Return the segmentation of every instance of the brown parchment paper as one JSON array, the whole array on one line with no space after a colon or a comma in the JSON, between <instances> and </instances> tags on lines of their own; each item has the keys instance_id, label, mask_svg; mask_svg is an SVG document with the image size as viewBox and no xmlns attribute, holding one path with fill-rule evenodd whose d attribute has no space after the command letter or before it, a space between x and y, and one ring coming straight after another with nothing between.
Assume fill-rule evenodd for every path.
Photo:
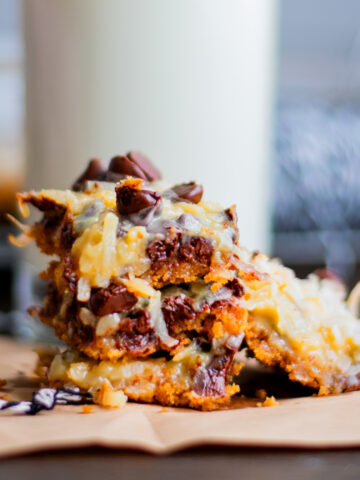
<instances>
[{"instance_id":1,"label":"brown parchment paper","mask_svg":"<svg viewBox=\"0 0 360 480\"><path fill-rule=\"evenodd\" d=\"M0 457L51 449L96 446L116 448L135 448L158 454L170 453L180 449L202 445L224 445L262 447L335 448L360 446L360 391L336 396L295 398L280 400L279 407L257 408L254 400L237 398L230 409L212 412L200 412L187 409L165 408L160 406L129 403L123 409L107 410L96 406L91 414L83 414L80 406L57 406L54 411L42 412L35 416L15 415L5 411L0 413ZM0 338L0 378L8 380L8 384L0 390L0 396L7 392L14 400L31 398L32 391L38 387L37 381L31 373L36 360L31 346Z\"/></svg>"}]
</instances>

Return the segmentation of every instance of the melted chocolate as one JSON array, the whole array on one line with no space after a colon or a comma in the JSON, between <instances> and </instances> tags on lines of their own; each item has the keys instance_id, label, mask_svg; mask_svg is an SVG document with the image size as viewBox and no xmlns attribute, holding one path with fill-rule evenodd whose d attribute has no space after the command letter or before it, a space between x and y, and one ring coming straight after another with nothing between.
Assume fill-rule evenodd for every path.
<instances>
[{"instance_id":1,"label":"melted chocolate","mask_svg":"<svg viewBox=\"0 0 360 480\"><path fill-rule=\"evenodd\" d=\"M124 311L129 311L137 302L136 296L127 290L125 286L112 284L108 288L94 289L91 294L90 301L90 308L95 315L99 316L103 316L115 313L120 313Z\"/></svg>"},{"instance_id":2,"label":"melted chocolate","mask_svg":"<svg viewBox=\"0 0 360 480\"><path fill-rule=\"evenodd\" d=\"M115 190L116 192L116 198L117 208L120 214L124 215L137 214L139 215L142 211L148 214L150 209L155 210L159 208L161 201L161 195L154 191L137 189L126 186L117 186Z\"/></svg>"},{"instance_id":3,"label":"melted chocolate","mask_svg":"<svg viewBox=\"0 0 360 480\"><path fill-rule=\"evenodd\" d=\"M226 376L230 368L233 356L233 353L228 353L221 356L215 356L208 366L204 367L201 367L197 370L194 381L193 391L200 396L226 396Z\"/></svg>"}]
</instances>

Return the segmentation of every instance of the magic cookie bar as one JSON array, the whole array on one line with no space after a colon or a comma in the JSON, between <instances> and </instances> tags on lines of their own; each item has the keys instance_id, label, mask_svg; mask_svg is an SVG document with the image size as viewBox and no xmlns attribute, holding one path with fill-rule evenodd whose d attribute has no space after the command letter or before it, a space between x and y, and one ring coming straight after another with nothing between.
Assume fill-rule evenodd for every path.
<instances>
[{"instance_id":1,"label":"magic cookie bar","mask_svg":"<svg viewBox=\"0 0 360 480\"><path fill-rule=\"evenodd\" d=\"M237 245L236 213L234 207L226 210L215 204L202 201L203 188L194 182L169 186L161 182L159 173L144 156L131 152L125 156L113 158L106 171L98 160L92 160L86 170L69 190L45 190L17 195L24 214L29 203L42 212L42 219L25 229L23 237L34 240L43 252L56 258L41 275L49 287L42 306L30 309L32 315L37 316L56 333L72 350L56 360L49 371L50 382L73 383L94 393L100 388L99 381L116 390L120 388L129 398L210 409L225 403L240 388L232 383L233 377L241 368L236 356L244 337L239 320L248 314L242 305L244 292L243 279L239 273L243 252ZM99 380L91 372L91 382L86 384L71 374L75 357L92 372L106 367ZM153 393L145 395L135 385L151 384L146 374L153 378ZM248 271L244 267L242 276L254 276L251 265ZM109 370L118 372L115 381ZM120 380L126 370L128 380ZM55 366L62 364L62 375Z\"/></svg>"}]
</instances>

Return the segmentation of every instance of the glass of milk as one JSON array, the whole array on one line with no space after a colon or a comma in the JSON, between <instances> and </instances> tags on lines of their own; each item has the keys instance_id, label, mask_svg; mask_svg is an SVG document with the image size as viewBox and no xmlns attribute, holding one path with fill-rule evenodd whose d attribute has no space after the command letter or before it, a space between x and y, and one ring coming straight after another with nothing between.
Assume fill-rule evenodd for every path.
<instances>
[{"instance_id":1,"label":"glass of milk","mask_svg":"<svg viewBox=\"0 0 360 480\"><path fill-rule=\"evenodd\" d=\"M61 0L24 0L24 17L26 48L26 80L27 102L26 125L27 151L27 186L33 188L66 188L85 167L90 157L101 157L106 164L113 155L139 149L149 156L169 180L177 183L194 180L204 185L206 198L228 206L237 203L241 241L251 249L266 249L269 241L269 191L270 181L271 113L273 103L277 16L277 0L80 0L69 2Z\"/></svg>"}]
</instances>

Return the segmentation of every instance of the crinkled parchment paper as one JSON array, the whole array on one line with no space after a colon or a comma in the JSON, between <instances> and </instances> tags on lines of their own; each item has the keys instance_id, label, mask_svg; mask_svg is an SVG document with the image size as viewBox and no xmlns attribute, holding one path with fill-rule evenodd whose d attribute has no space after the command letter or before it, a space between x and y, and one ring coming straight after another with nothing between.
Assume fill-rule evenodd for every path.
<instances>
[{"instance_id":1,"label":"crinkled parchment paper","mask_svg":"<svg viewBox=\"0 0 360 480\"><path fill-rule=\"evenodd\" d=\"M164 408L160 406L129 403L122 409L108 410L96 406L91 414L83 414L81 406L57 406L53 411L43 412L35 416L15 415L5 411L0 413L0 456L14 455L50 449L95 446L106 446L114 448L135 448L158 454L168 453L193 446L206 445L223 445L264 447L335 448L360 446L360 391L331 397L306 397L283 399L278 407L256 408L256 400L240 398L235 399L230 409L212 412L201 412L180 408ZM31 346L0 338L0 378L9 381L0 391L0 396L6 393L14 400L30 399L32 391L38 387L37 379L31 373L37 358Z\"/></svg>"}]
</instances>

